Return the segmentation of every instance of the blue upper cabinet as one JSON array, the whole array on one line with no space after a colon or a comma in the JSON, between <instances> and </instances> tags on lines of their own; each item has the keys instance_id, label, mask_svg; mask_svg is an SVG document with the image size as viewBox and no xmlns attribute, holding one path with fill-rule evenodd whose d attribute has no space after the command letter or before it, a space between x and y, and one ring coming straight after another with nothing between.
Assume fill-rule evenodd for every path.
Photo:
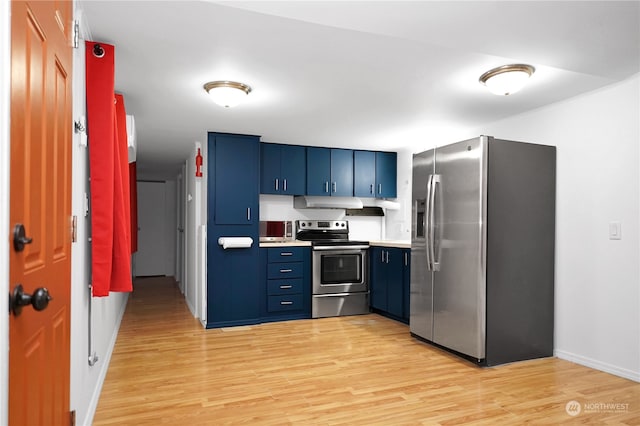
<instances>
[{"instance_id":1,"label":"blue upper cabinet","mask_svg":"<svg viewBox=\"0 0 640 426\"><path fill-rule=\"evenodd\" d=\"M259 174L260 158L259 137L251 136L209 133L209 156L213 163L212 178L213 188L209 188L209 208L213 208L213 220L216 225L248 225L257 224L259 220L259 199L258 195L259 187Z\"/></svg>"},{"instance_id":2,"label":"blue upper cabinet","mask_svg":"<svg viewBox=\"0 0 640 426\"><path fill-rule=\"evenodd\" d=\"M380 198L397 198L397 153L393 152L375 152L375 197Z\"/></svg>"},{"instance_id":3,"label":"blue upper cabinet","mask_svg":"<svg viewBox=\"0 0 640 426\"><path fill-rule=\"evenodd\" d=\"M312 147L307 147L307 190L306 195L321 196L353 196L353 151L345 149L336 149Z\"/></svg>"},{"instance_id":4,"label":"blue upper cabinet","mask_svg":"<svg viewBox=\"0 0 640 426\"><path fill-rule=\"evenodd\" d=\"M331 196L353 196L353 150L341 149L331 149Z\"/></svg>"},{"instance_id":5,"label":"blue upper cabinet","mask_svg":"<svg viewBox=\"0 0 640 426\"><path fill-rule=\"evenodd\" d=\"M281 164L282 194L291 195L304 195L306 187L306 150L304 146L281 145Z\"/></svg>"},{"instance_id":6,"label":"blue upper cabinet","mask_svg":"<svg viewBox=\"0 0 640 426\"><path fill-rule=\"evenodd\" d=\"M391 152L354 151L354 195L360 197L393 198L397 198L397 153Z\"/></svg>"},{"instance_id":7,"label":"blue upper cabinet","mask_svg":"<svg viewBox=\"0 0 640 426\"><path fill-rule=\"evenodd\" d=\"M306 152L305 147L299 146L261 143L261 168L260 193L265 194L292 195L301 195L305 194L306 184Z\"/></svg>"},{"instance_id":8,"label":"blue upper cabinet","mask_svg":"<svg viewBox=\"0 0 640 426\"><path fill-rule=\"evenodd\" d=\"M375 197L376 187L376 153L371 151L354 151L354 195L357 197Z\"/></svg>"},{"instance_id":9,"label":"blue upper cabinet","mask_svg":"<svg viewBox=\"0 0 640 426\"><path fill-rule=\"evenodd\" d=\"M307 180L306 189L306 195L319 196L323 195L327 196L331 195L330 189L331 173L331 151L329 148L307 147L307 163L306 176Z\"/></svg>"}]
</instances>

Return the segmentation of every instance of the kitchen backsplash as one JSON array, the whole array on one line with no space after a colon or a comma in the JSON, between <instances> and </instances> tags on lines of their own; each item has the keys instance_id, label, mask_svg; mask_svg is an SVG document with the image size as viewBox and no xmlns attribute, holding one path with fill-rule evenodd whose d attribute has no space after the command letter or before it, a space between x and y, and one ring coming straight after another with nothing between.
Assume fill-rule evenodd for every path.
<instances>
[{"instance_id":1,"label":"kitchen backsplash","mask_svg":"<svg viewBox=\"0 0 640 426\"><path fill-rule=\"evenodd\" d=\"M385 217L355 216L346 217L344 209L295 209L293 206L293 196L288 196L260 194L260 221L275 220L302 220L306 219L317 220L348 220L350 229L349 238L353 240L379 240L384 238Z\"/></svg>"}]
</instances>

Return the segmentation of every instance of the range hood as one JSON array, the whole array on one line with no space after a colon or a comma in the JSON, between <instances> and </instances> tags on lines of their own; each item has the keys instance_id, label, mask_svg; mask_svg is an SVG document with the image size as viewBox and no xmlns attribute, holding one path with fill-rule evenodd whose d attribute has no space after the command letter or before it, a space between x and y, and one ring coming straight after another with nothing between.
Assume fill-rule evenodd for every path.
<instances>
[{"instance_id":1,"label":"range hood","mask_svg":"<svg viewBox=\"0 0 640 426\"><path fill-rule=\"evenodd\" d=\"M354 197L344 197L322 196L294 196L294 208L300 209L303 208L316 208L339 209L361 209L363 206L361 199Z\"/></svg>"},{"instance_id":2,"label":"range hood","mask_svg":"<svg viewBox=\"0 0 640 426\"><path fill-rule=\"evenodd\" d=\"M392 210L398 210L400 206L399 202L382 199L350 197L316 196L294 196L294 208L298 209L313 208L340 209L361 209L364 207L377 207Z\"/></svg>"}]
</instances>

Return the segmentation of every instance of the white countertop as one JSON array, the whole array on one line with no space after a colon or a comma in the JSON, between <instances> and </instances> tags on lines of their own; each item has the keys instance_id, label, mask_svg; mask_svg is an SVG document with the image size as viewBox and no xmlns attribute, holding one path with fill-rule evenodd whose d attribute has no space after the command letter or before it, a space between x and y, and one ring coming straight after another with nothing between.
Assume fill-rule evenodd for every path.
<instances>
[{"instance_id":1,"label":"white countertop","mask_svg":"<svg viewBox=\"0 0 640 426\"><path fill-rule=\"evenodd\" d=\"M258 247L265 248L269 248L290 247L300 247L311 246L311 241L291 240L293 241L279 242L260 242Z\"/></svg>"},{"instance_id":2,"label":"white countertop","mask_svg":"<svg viewBox=\"0 0 640 426\"><path fill-rule=\"evenodd\" d=\"M290 241L282 242L260 242L259 247L267 248L290 247L306 247L311 246L311 242L307 241L295 240ZM373 240L369 242L370 246L386 247L397 248L411 248L411 242L404 240Z\"/></svg>"},{"instance_id":3,"label":"white countertop","mask_svg":"<svg viewBox=\"0 0 640 426\"><path fill-rule=\"evenodd\" d=\"M411 248L411 242L406 240L374 240L369 242L370 246L390 247L393 248Z\"/></svg>"}]
</instances>

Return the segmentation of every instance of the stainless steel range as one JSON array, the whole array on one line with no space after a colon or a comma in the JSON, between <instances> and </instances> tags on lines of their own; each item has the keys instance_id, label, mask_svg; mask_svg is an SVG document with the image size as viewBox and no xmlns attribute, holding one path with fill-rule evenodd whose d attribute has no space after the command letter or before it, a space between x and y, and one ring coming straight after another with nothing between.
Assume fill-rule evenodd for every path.
<instances>
[{"instance_id":1,"label":"stainless steel range","mask_svg":"<svg viewBox=\"0 0 640 426\"><path fill-rule=\"evenodd\" d=\"M296 239L312 242L312 318L364 314L369 312L368 250L369 246L368 242L360 241L351 241L348 236L349 232L348 221L335 220L330 221L305 220L296 222Z\"/></svg>"}]
</instances>

